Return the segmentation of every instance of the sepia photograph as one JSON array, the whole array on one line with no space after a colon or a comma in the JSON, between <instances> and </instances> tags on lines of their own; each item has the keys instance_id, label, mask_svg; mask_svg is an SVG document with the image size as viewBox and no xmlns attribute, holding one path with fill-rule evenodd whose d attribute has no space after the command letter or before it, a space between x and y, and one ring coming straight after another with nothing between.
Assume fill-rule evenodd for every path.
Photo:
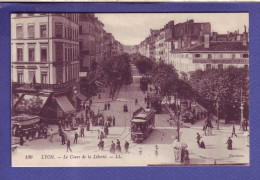
<instances>
[{"instance_id":1,"label":"sepia photograph","mask_svg":"<svg viewBox=\"0 0 260 180\"><path fill-rule=\"evenodd\" d=\"M186 13L65 13L35 13L10 13L11 70L11 163L12 167L83 167L148 166L250 166L250 153L249 86L249 13Z\"/></svg>"}]
</instances>

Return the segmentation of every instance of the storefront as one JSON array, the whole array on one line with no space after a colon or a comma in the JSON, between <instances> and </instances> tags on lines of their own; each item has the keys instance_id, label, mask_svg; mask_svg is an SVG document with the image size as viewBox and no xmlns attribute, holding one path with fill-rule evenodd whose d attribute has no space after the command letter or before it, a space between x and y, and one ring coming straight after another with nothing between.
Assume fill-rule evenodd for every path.
<instances>
[{"instance_id":1,"label":"storefront","mask_svg":"<svg viewBox=\"0 0 260 180\"><path fill-rule=\"evenodd\" d=\"M85 108L86 102L87 104L87 100L88 98L87 97L80 93L77 93L76 96L76 106L77 110L79 110Z\"/></svg>"},{"instance_id":2,"label":"storefront","mask_svg":"<svg viewBox=\"0 0 260 180\"><path fill-rule=\"evenodd\" d=\"M54 97L57 103L57 120L59 124L67 126L71 124L73 127L74 122L73 121L75 118L76 109L73 106L69 100L66 96L60 96L58 97Z\"/></svg>"}]
</instances>

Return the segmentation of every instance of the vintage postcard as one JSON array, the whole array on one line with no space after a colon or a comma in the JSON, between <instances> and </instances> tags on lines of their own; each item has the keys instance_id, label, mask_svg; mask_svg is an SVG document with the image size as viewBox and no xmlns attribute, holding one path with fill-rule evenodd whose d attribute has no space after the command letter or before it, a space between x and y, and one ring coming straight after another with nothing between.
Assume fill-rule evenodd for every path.
<instances>
[{"instance_id":1,"label":"vintage postcard","mask_svg":"<svg viewBox=\"0 0 260 180\"><path fill-rule=\"evenodd\" d=\"M100 167L123 166L168 166L249 165L249 131L250 127L249 108L249 13L82 13L65 13L12 13L10 17L11 25L11 114L11 154L13 167Z\"/></svg>"}]
</instances>

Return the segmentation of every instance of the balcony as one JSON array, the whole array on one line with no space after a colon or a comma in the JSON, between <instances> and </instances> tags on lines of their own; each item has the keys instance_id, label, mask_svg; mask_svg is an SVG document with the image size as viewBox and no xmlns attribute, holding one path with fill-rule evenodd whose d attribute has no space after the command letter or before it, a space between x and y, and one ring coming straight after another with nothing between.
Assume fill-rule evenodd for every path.
<instances>
[{"instance_id":1,"label":"balcony","mask_svg":"<svg viewBox=\"0 0 260 180\"><path fill-rule=\"evenodd\" d=\"M207 58L193 58L193 63L209 63L224 64L249 64L249 58L242 58L234 59L228 58L230 59L226 58L219 59Z\"/></svg>"},{"instance_id":2,"label":"balcony","mask_svg":"<svg viewBox=\"0 0 260 180\"><path fill-rule=\"evenodd\" d=\"M72 80L65 83L50 84L34 83L36 84L30 83L24 83L12 82L12 87L15 91L32 92L41 91L45 90L53 92L59 92L66 91L66 89L74 85L75 85L76 81L74 80Z\"/></svg>"}]
</instances>

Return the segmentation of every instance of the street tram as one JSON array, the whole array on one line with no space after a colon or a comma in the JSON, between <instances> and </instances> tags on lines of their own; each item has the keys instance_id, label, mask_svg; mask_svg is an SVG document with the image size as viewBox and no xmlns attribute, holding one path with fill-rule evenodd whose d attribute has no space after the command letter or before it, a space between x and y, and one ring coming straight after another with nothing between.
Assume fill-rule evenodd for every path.
<instances>
[{"instance_id":1,"label":"street tram","mask_svg":"<svg viewBox=\"0 0 260 180\"><path fill-rule=\"evenodd\" d=\"M149 135L152 131L154 126L155 120L155 111L152 109L146 109L140 108L133 113L133 117L131 120L131 138L134 142L139 143L143 142Z\"/></svg>"},{"instance_id":2,"label":"street tram","mask_svg":"<svg viewBox=\"0 0 260 180\"><path fill-rule=\"evenodd\" d=\"M33 131L40 127L40 117L38 116L23 114L22 115L14 116L11 117L11 124L12 136L17 137L19 137L20 133L22 133L26 132L26 131L31 133Z\"/></svg>"}]
</instances>

